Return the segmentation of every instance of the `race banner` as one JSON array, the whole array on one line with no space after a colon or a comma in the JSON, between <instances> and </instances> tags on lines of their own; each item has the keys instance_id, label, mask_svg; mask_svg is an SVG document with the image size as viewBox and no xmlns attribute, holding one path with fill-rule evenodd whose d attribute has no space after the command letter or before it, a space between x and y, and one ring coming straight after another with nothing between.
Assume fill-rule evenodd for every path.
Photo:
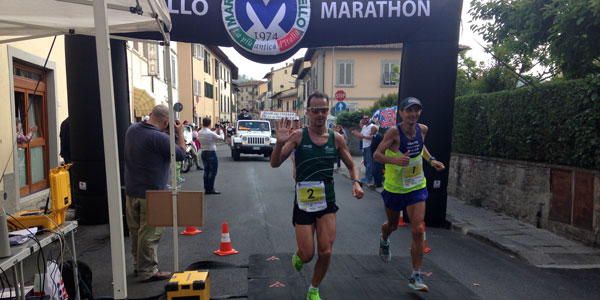
<instances>
[{"instance_id":1,"label":"race banner","mask_svg":"<svg viewBox=\"0 0 600 300\"><path fill-rule=\"evenodd\" d=\"M261 111L260 114L260 119L267 120L278 120L284 118L286 118L292 120L299 120L299 118L295 112L275 111Z\"/></svg>"},{"instance_id":2,"label":"race banner","mask_svg":"<svg viewBox=\"0 0 600 300\"><path fill-rule=\"evenodd\" d=\"M353 45L364 45L429 41L458 41L459 25L462 6L462 0L394 0L390 1L366 0L165 0L172 22L171 40L176 41L221 46L233 47L245 57L258 62L267 63L280 62L290 57L301 48ZM143 37L161 38L155 33L147 33ZM140 37L140 33L130 35Z\"/></svg>"}]
</instances>

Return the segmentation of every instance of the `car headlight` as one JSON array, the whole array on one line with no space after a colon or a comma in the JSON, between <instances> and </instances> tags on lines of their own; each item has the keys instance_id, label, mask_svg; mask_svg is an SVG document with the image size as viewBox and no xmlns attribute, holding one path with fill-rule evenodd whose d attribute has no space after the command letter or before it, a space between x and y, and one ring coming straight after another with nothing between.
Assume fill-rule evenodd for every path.
<instances>
[{"instance_id":1,"label":"car headlight","mask_svg":"<svg viewBox=\"0 0 600 300\"><path fill-rule=\"evenodd\" d=\"M265 143L269 143L270 141L270 137L265 137L264 141L265 139Z\"/></svg>"},{"instance_id":2,"label":"car headlight","mask_svg":"<svg viewBox=\"0 0 600 300\"><path fill-rule=\"evenodd\" d=\"M247 141L247 137L245 136L243 136L242 139L245 143Z\"/></svg>"}]
</instances>

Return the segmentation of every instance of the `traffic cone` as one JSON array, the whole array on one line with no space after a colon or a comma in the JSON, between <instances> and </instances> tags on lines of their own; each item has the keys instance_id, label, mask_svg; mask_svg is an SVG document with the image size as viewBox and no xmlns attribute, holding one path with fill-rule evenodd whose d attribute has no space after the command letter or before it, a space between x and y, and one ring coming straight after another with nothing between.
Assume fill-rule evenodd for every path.
<instances>
[{"instance_id":1,"label":"traffic cone","mask_svg":"<svg viewBox=\"0 0 600 300\"><path fill-rule=\"evenodd\" d=\"M407 226L407 222L406 224L403 220L403 212L401 209L400 214L400 216L398 226Z\"/></svg>"},{"instance_id":2,"label":"traffic cone","mask_svg":"<svg viewBox=\"0 0 600 300\"><path fill-rule=\"evenodd\" d=\"M428 253L432 250L431 249L427 247L426 236L426 228L424 220L423 222L424 238L424 253Z\"/></svg>"},{"instance_id":3,"label":"traffic cone","mask_svg":"<svg viewBox=\"0 0 600 300\"><path fill-rule=\"evenodd\" d=\"M423 221L424 237L424 253L428 253L432 250L431 249L427 247L426 238L425 222ZM408 249L410 250L413 248L411 247Z\"/></svg>"},{"instance_id":4,"label":"traffic cone","mask_svg":"<svg viewBox=\"0 0 600 300\"><path fill-rule=\"evenodd\" d=\"M220 245L220 249L213 252L216 254L222 256L230 255L239 253L234 249L232 249L228 227L228 226L227 222L224 222L222 226L222 232Z\"/></svg>"},{"instance_id":5,"label":"traffic cone","mask_svg":"<svg viewBox=\"0 0 600 300\"><path fill-rule=\"evenodd\" d=\"M182 235L196 235L194 234L202 233L202 231L197 229L196 227L186 227L185 231L180 233Z\"/></svg>"}]
</instances>

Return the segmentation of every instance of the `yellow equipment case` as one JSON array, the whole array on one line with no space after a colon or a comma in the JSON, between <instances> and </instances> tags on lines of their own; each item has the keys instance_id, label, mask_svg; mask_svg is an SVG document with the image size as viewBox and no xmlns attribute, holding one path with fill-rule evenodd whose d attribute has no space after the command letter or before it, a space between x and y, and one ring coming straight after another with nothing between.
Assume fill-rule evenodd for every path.
<instances>
[{"instance_id":1,"label":"yellow equipment case","mask_svg":"<svg viewBox=\"0 0 600 300\"><path fill-rule=\"evenodd\" d=\"M67 208L71 205L71 200L70 179L68 170L71 164L63 165L50 170L49 174L50 180L50 194L51 208L35 210L25 210L16 215L15 218L18 222L9 219L8 226L11 231L29 228L30 227L41 227L47 229L52 229L59 225L63 224L65 220Z\"/></svg>"},{"instance_id":2,"label":"yellow equipment case","mask_svg":"<svg viewBox=\"0 0 600 300\"><path fill-rule=\"evenodd\" d=\"M174 273L169 282L165 287L167 294L167 300L210 300L209 285L209 275L208 270L195 270L193 271L178 272Z\"/></svg>"}]
</instances>

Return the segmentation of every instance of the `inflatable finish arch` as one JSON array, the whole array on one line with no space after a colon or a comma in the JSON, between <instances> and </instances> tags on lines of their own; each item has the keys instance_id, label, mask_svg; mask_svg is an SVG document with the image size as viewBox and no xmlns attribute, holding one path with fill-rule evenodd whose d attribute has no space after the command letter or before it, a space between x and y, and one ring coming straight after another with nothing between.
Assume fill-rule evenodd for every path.
<instances>
[{"instance_id":1,"label":"inflatable finish arch","mask_svg":"<svg viewBox=\"0 0 600 300\"><path fill-rule=\"evenodd\" d=\"M428 150L449 167L453 109L458 51L459 26L462 7L462 0L257 0L165 0L172 20L171 40L175 41L232 47L248 59L263 63L273 63L285 60L302 48L334 46L404 43L400 75L399 99L411 96L419 98L423 104L422 122L430 127L426 142ZM426 223L431 226L445 226L448 171L437 172L426 166L425 170L430 195L427 204ZM161 39L156 33L136 33L125 36ZM69 90L78 88L69 85Z\"/></svg>"}]
</instances>

